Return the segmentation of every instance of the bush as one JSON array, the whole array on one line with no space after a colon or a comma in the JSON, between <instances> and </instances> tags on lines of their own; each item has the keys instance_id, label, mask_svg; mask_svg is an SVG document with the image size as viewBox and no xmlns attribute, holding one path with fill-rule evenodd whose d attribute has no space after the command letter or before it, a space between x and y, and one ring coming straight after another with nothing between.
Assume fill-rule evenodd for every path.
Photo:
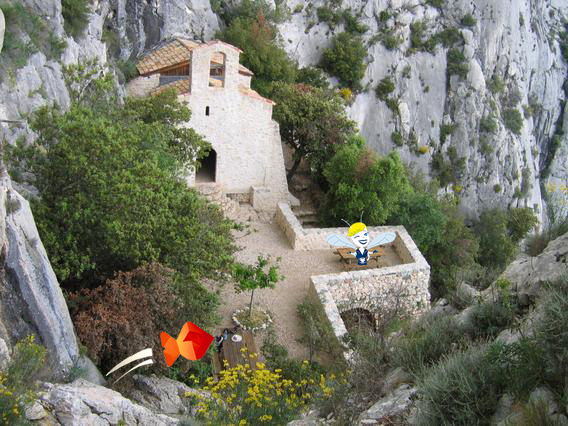
<instances>
[{"instance_id":1,"label":"bush","mask_svg":"<svg viewBox=\"0 0 568 426\"><path fill-rule=\"evenodd\" d=\"M475 340L482 338L491 338L496 337L499 332L511 325L513 318L512 308L499 300L498 302L485 302L479 303L473 306L469 319L469 323L464 327L463 332L467 334L470 339Z\"/></svg>"},{"instance_id":2,"label":"bush","mask_svg":"<svg viewBox=\"0 0 568 426\"><path fill-rule=\"evenodd\" d=\"M400 114L399 106L399 102L398 98L390 97L388 97L385 101L385 102L387 106L393 113L393 114L398 115Z\"/></svg>"},{"instance_id":3,"label":"bush","mask_svg":"<svg viewBox=\"0 0 568 426\"><path fill-rule=\"evenodd\" d=\"M513 108L503 110L503 119L505 127L512 131L515 135L520 135L523 124L523 118L521 114L517 108Z\"/></svg>"},{"instance_id":4,"label":"bush","mask_svg":"<svg viewBox=\"0 0 568 426\"><path fill-rule=\"evenodd\" d=\"M309 361L312 362L314 355L320 352L327 354L337 360L341 360L343 356L342 349L324 312L321 304L317 304L305 299L297 308L297 313L304 330L303 335L299 342L307 345L309 349Z\"/></svg>"},{"instance_id":5,"label":"bush","mask_svg":"<svg viewBox=\"0 0 568 426\"><path fill-rule=\"evenodd\" d=\"M482 345L469 348L466 352L459 352L449 356L446 360L431 369L418 386L421 397L418 404L418 412L416 417L419 425L446 424L483 425L488 423L495 410L501 389L491 380L494 368L486 359L487 345Z\"/></svg>"},{"instance_id":6,"label":"bush","mask_svg":"<svg viewBox=\"0 0 568 426\"><path fill-rule=\"evenodd\" d=\"M89 0L62 0L61 4L62 6L62 13L64 20L65 31L72 36L76 38L82 34L88 23L90 10L89 9Z\"/></svg>"},{"instance_id":7,"label":"bush","mask_svg":"<svg viewBox=\"0 0 568 426\"><path fill-rule=\"evenodd\" d=\"M143 348L151 347L155 353L162 353L160 334L163 330L176 339L182 326L190 317L194 319L197 325L203 328L212 324L203 313L184 305L181 297L176 294L174 271L157 264L140 267L130 272L122 272L95 289L85 289L70 294L69 301L75 326L81 342L87 346L90 356L104 371L108 371L119 362ZM211 302L199 295L199 289L194 287L193 297L201 300L193 302L193 308L208 311L197 305L199 302L206 304ZM162 369L167 368L163 357L159 357L158 366ZM216 301L215 295L208 295ZM184 316L180 317L179 312L184 312Z\"/></svg>"},{"instance_id":8,"label":"bush","mask_svg":"<svg viewBox=\"0 0 568 426\"><path fill-rule=\"evenodd\" d=\"M493 116L489 115L486 116L481 118L480 121L480 129L479 127L480 132L485 132L494 133L497 129L498 128L497 123Z\"/></svg>"},{"instance_id":9,"label":"bush","mask_svg":"<svg viewBox=\"0 0 568 426\"><path fill-rule=\"evenodd\" d=\"M475 26L477 22L475 18L471 14L467 14L462 17L461 22L462 25L467 27L471 27Z\"/></svg>"},{"instance_id":10,"label":"bush","mask_svg":"<svg viewBox=\"0 0 568 426\"><path fill-rule=\"evenodd\" d=\"M367 51L360 36L354 35L347 32L343 32L333 38L331 47L324 51L322 57L322 67L331 74L337 77L342 85L357 90L361 88L360 80L363 78L366 68L365 60Z\"/></svg>"},{"instance_id":11,"label":"bush","mask_svg":"<svg viewBox=\"0 0 568 426\"><path fill-rule=\"evenodd\" d=\"M476 232L480 239L479 261L481 265L504 269L514 257L516 252L516 246L510 236L509 225L509 220L507 212L498 208L482 211L476 227Z\"/></svg>"},{"instance_id":12,"label":"bush","mask_svg":"<svg viewBox=\"0 0 568 426\"><path fill-rule=\"evenodd\" d=\"M35 337L32 335L27 338L17 343L14 348L10 363L5 371L0 371L0 419L3 424L27 424L25 416L25 408L37 398L35 380L37 380L44 367L47 352L45 348L35 343Z\"/></svg>"},{"instance_id":13,"label":"bush","mask_svg":"<svg viewBox=\"0 0 568 426\"><path fill-rule=\"evenodd\" d=\"M392 354L393 365L401 367L415 376L420 377L427 372L429 367L436 363L446 355L454 351L465 342L462 332L451 317L440 316L428 321L423 321L417 323L400 338L395 342Z\"/></svg>"},{"instance_id":14,"label":"bush","mask_svg":"<svg viewBox=\"0 0 568 426\"><path fill-rule=\"evenodd\" d=\"M393 131L391 134L391 139L394 144L398 146L402 146L404 143L404 141L402 135L397 131Z\"/></svg>"},{"instance_id":15,"label":"bush","mask_svg":"<svg viewBox=\"0 0 568 426\"><path fill-rule=\"evenodd\" d=\"M369 27L367 25L361 24L358 20L356 16L353 16L350 10L347 9L343 11L342 17L345 24L345 31L355 34L363 34L368 31Z\"/></svg>"},{"instance_id":16,"label":"bush","mask_svg":"<svg viewBox=\"0 0 568 426\"><path fill-rule=\"evenodd\" d=\"M548 203L547 206L547 220L545 228L528 238L527 243L527 253L532 256L537 256L545 249L549 242L568 232L568 210L564 204L561 203L555 193L547 194Z\"/></svg>"},{"instance_id":17,"label":"bush","mask_svg":"<svg viewBox=\"0 0 568 426\"><path fill-rule=\"evenodd\" d=\"M469 66L465 62L465 58L464 54L460 50L456 48L451 48L447 53L447 71L448 77L454 74L456 74L465 79L469 70Z\"/></svg>"},{"instance_id":18,"label":"bush","mask_svg":"<svg viewBox=\"0 0 568 426\"><path fill-rule=\"evenodd\" d=\"M451 27L445 29L436 35L434 41L441 42L443 46L447 48L451 47L460 42L463 41L463 37L460 31L457 28Z\"/></svg>"},{"instance_id":19,"label":"bush","mask_svg":"<svg viewBox=\"0 0 568 426\"><path fill-rule=\"evenodd\" d=\"M382 35L381 36L381 40L385 48L389 50L393 50L397 48L401 45L404 40L401 36L395 34L394 31L389 31Z\"/></svg>"},{"instance_id":20,"label":"bush","mask_svg":"<svg viewBox=\"0 0 568 426\"><path fill-rule=\"evenodd\" d=\"M501 192L502 189L500 185L499 184L495 184L493 188L495 193L497 193Z\"/></svg>"},{"instance_id":21,"label":"bush","mask_svg":"<svg viewBox=\"0 0 568 426\"><path fill-rule=\"evenodd\" d=\"M309 66L299 69L296 79L296 82L306 84L317 88L328 89L329 85L327 79L321 69Z\"/></svg>"},{"instance_id":22,"label":"bush","mask_svg":"<svg viewBox=\"0 0 568 426\"><path fill-rule=\"evenodd\" d=\"M508 228L513 242L516 243L522 240L537 224L538 220L532 209L527 207L522 208L511 208L509 211L508 224Z\"/></svg>"},{"instance_id":23,"label":"bush","mask_svg":"<svg viewBox=\"0 0 568 426\"><path fill-rule=\"evenodd\" d=\"M395 90L395 85L391 78L387 76L380 81L375 90L376 94L378 98L384 101L389 97L387 96Z\"/></svg>"},{"instance_id":24,"label":"bush","mask_svg":"<svg viewBox=\"0 0 568 426\"><path fill-rule=\"evenodd\" d=\"M457 125L453 124L442 124L444 125L440 125L440 144L444 144L448 135L452 135Z\"/></svg>"},{"instance_id":25,"label":"bush","mask_svg":"<svg viewBox=\"0 0 568 426\"><path fill-rule=\"evenodd\" d=\"M366 148L362 139L358 140L354 139L350 144L340 147L334 156L327 164L324 170L324 174L329 184L329 189L319 210L321 221L327 225L336 226L342 223L341 218L350 220L356 212L365 211L365 224L369 226L382 225L398 205L401 195L410 189L404 167L397 153L393 151L386 157L378 157Z\"/></svg>"},{"instance_id":26,"label":"bush","mask_svg":"<svg viewBox=\"0 0 568 426\"><path fill-rule=\"evenodd\" d=\"M493 77L489 83L488 86L490 90L493 94L502 93L506 86L505 83L501 78L497 76L493 76Z\"/></svg>"}]
</instances>

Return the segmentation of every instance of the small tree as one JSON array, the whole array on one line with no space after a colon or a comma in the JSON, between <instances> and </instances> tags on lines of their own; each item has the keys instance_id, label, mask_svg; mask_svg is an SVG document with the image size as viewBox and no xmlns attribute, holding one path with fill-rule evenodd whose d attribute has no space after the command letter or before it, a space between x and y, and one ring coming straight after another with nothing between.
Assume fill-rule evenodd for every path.
<instances>
[{"instance_id":1,"label":"small tree","mask_svg":"<svg viewBox=\"0 0 568 426\"><path fill-rule=\"evenodd\" d=\"M233 276L236 282L235 285L235 290L239 293L245 291L251 291L251 296L249 306L249 319L251 315L254 293L255 289L274 288L277 282L284 279L284 276L279 276L278 271L279 265L270 265L268 272L265 272L265 267L269 265L271 259L270 255L265 258L259 254L256 265L250 265L239 263L235 263L233 270ZM281 258L276 258L277 262L279 262Z\"/></svg>"}]
</instances>

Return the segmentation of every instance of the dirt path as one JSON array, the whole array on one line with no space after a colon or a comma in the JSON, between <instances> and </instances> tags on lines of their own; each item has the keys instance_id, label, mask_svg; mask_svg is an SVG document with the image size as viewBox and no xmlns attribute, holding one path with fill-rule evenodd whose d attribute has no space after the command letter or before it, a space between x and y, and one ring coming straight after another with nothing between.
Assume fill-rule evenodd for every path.
<instances>
[{"instance_id":1,"label":"dirt path","mask_svg":"<svg viewBox=\"0 0 568 426\"><path fill-rule=\"evenodd\" d=\"M302 336L303 330L296 313L297 305L302 302L307 293L309 284L309 277L313 275L341 272L341 267L336 256L329 250L322 250L306 252L292 250L282 230L274 223L267 224L257 223L250 226L251 233L237 239L237 244L243 248L236 256L239 262L254 264L259 254L270 255L274 258L281 256L280 273L285 276L284 280L276 284L276 288L255 291L254 300L255 305L265 308L272 312L277 335L280 343L288 348L290 356L296 358L306 358L308 354L307 348L295 341ZM237 294L231 285L226 285L221 294L222 304L220 309L223 319L223 326L232 325L231 314L237 309L246 305L251 297L249 292ZM259 350L262 338L262 334L256 338Z\"/></svg>"}]
</instances>

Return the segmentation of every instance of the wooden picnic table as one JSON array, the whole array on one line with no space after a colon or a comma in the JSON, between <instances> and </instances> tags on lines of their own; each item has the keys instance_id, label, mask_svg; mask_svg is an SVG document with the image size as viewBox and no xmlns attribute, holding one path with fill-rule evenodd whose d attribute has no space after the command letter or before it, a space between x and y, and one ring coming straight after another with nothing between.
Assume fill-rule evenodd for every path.
<instances>
[{"instance_id":1,"label":"wooden picnic table","mask_svg":"<svg viewBox=\"0 0 568 426\"><path fill-rule=\"evenodd\" d=\"M359 269L367 269L378 266L380 258L385 256L385 247L378 246L369 250L370 257L366 265L358 265L358 261L356 257L348 252L354 252L356 249L348 248L337 248L333 253L340 256L340 261L343 263L344 269L348 270ZM373 262L374 265L369 263Z\"/></svg>"},{"instance_id":2,"label":"wooden picnic table","mask_svg":"<svg viewBox=\"0 0 568 426\"><path fill-rule=\"evenodd\" d=\"M228 361L228 368L236 367L239 364L248 365L252 370L256 369L256 362L258 361L258 354L252 332L244 330L238 330L237 334L241 336L242 340L239 342L234 342L231 340L232 334L229 334L228 340L223 342L221 352L214 351L212 357L213 373L215 378L218 378L220 371L224 369L224 361ZM250 354L255 353L257 356L251 359ZM241 352L241 348L246 348L246 352Z\"/></svg>"}]
</instances>

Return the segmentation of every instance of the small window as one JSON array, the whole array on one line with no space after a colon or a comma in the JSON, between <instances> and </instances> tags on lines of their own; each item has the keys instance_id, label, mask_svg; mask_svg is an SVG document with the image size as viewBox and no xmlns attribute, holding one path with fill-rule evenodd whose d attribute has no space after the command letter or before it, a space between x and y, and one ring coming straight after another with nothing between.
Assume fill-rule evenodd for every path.
<instances>
[{"instance_id":1,"label":"small window","mask_svg":"<svg viewBox=\"0 0 568 426\"><path fill-rule=\"evenodd\" d=\"M210 114L210 107L208 106L206 106L205 112L206 116L209 116Z\"/></svg>"}]
</instances>

